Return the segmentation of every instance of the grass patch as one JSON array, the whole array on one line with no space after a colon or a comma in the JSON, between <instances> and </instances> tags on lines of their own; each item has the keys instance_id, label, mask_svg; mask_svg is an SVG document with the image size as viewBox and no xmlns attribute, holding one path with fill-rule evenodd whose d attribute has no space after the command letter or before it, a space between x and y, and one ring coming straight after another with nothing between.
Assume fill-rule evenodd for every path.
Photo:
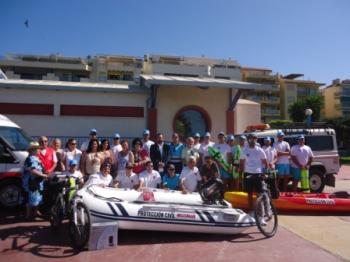
<instances>
[{"instance_id":1,"label":"grass patch","mask_svg":"<svg viewBox=\"0 0 350 262\"><path fill-rule=\"evenodd\" d=\"M341 164L350 164L350 156L344 156L340 158L340 160Z\"/></svg>"}]
</instances>

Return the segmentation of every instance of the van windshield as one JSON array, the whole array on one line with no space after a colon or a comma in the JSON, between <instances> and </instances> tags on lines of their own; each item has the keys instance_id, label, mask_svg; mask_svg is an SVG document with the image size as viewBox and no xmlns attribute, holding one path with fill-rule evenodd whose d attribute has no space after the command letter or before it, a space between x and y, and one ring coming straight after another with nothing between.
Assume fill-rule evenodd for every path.
<instances>
[{"instance_id":1,"label":"van windshield","mask_svg":"<svg viewBox=\"0 0 350 262\"><path fill-rule=\"evenodd\" d=\"M29 143L33 140L26 134L25 134L23 130L19 128L13 127L0 127L0 136L2 137L9 143L13 146L15 151L23 151L27 150Z\"/></svg>"}]
</instances>

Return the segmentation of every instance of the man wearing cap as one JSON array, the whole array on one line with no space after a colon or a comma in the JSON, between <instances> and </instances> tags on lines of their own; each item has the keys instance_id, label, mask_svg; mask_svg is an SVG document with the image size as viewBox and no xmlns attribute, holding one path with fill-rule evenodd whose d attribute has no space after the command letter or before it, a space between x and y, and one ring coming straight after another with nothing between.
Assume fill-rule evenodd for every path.
<instances>
[{"instance_id":1,"label":"man wearing cap","mask_svg":"<svg viewBox=\"0 0 350 262\"><path fill-rule=\"evenodd\" d=\"M205 161L205 157L209 155L208 152L208 147L212 147L214 146L214 142L210 141L211 134L208 132L207 131L204 135L203 143L201 144L199 149L199 153L201 157L201 163L204 163Z\"/></svg>"},{"instance_id":2,"label":"man wearing cap","mask_svg":"<svg viewBox=\"0 0 350 262\"><path fill-rule=\"evenodd\" d=\"M214 144L214 148L218 150L221 154L224 160L228 161L229 155L229 154L231 150L230 146L225 142L225 134L224 132L220 132L218 135L218 143L216 143ZM221 163L216 163L218 164L221 178L223 180L225 188L225 191L230 190L232 190L232 178L230 174L224 170L224 169Z\"/></svg>"},{"instance_id":3,"label":"man wearing cap","mask_svg":"<svg viewBox=\"0 0 350 262\"><path fill-rule=\"evenodd\" d=\"M90 131L89 136L89 140L86 141L82 143L80 151L81 150L83 152L85 152L87 150L89 143L91 139L97 139L97 130L94 128L93 127Z\"/></svg>"},{"instance_id":4,"label":"man wearing cap","mask_svg":"<svg viewBox=\"0 0 350 262\"><path fill-rule=\"evenodd\" d=\"M290 171L290 159L289 161L290 153L290 146L288 142L284 141L284 132L282 131L278 131L277 134L277 141L275 141L273 147L276 149L277 153L276 170L277 168L277 184L279 187L280 181L283 181L283 191L286 192L291 172Z\"/></svg>"},{"instance_id":5,"label":"man wearing cap","mask_svg":"<svg viewBox=\"0 0 350 262\"><path fill-rule=\"evenodd\" d=\"M296 138L298 143L291 148L291 166L293 177L293 185L292 187L294 192L296 192L298 183L300 181L301 177L301 170L305 170L309 171L309 168L313 160L314 156L312 151L310 147L306 145L305 144L305 139L304 135L301 135Z\"/></svg>"},{"instance_id":6,"label":"man wearing cap","mask_svg":"<svg viewBox=\"0 0 350 262\"><path fill-rule=\"evenodd\" d=\"M163 188L166 189L175 190L179 190L180 184L180 176L177 172L176 174L175 166L173 164L169 164L167 170L167 174L164 175L162 180L163 184Z\"/></svg>"},{"instance_id":7,"label":"man wearing cap","mask_svg":"<svg viewBox=\"0 0 350 262\"><path fill-rule=\"evenodd\" d=\"M275 148L273 147L271 147L271 138L269 137L265 137L264 140L264 146L261 148L263 149L265 153L267 158L268 168L275 170L275 164L277 160L277 152Z\"/></svg>"},{"instance_id":8,"label":"man wearing cap","mask_svg":"<svg viewBox=\"0 0 350 262\"><path fill-rule=\"evenodd\" d=\"M197 167L196 166L196 157L192 156L190 156L186 167L184 167L180 175L181 187L181 189L184 194L193 192L197 191L199 182L202 180L201 176Z\"/></svg>"},{"instance_id":9,"label":"man wearing cap","mask_svg":"<svg viewBox=\"0 0 350 262\"><path fill-rule=\"evenodd\" d=\"M266 155L262 148L257 145L257 134L249 134L248 139L248 146L244 147L240 158L240 162L239 171L243 173L244 171L244 189L248 194L248 201L249 209L252 210L253 208L253 193L260 193L262 190L262 184L260 176L263 172L263 168L267 167Z\"/></svg>"},{"instance_id":10,"label":"man wearing cap","mask_svg":"<svg viewBox=\"0 0 350 262\"><path fill-rule=\"evenodd\" d=\"M143 132L143 140L142 138L143 147L146 151L147 149L148 155L150 155L150 150L151 146L155 143L151 140L150 139L150 131L147 129L146 128Z\"/></svg>"},{"instance_id":11,"label":"man wearing cap","mask_svg":"<svg viewBox=\"0 0 350 262\"><path fill-rule=\"evenodd\" d=\"M177 174L181 173L183 165L182 166L182 161L181 156L184 145L180 142L178 133L174 133L172 136L172 141L170 145L169 158L169 164L173 164L175 167L175 171Z\"/></svg>"},{"instance_id":12,"label":"man wearing cap","mask_svg":"<svg viewBox=\"0 0 350 262\"><path fill-rule=\"evenodd\" d=\"M78 183L81 187L84 183L83 176L81 172L78 170L77 169L78 165L78 161L75 159L71 159L70 161L69 159L68 171L67 169L64 173L63 171L63 175L70 177L72 177L77 180L78 180Z\"/></svg>"},{"instance_id":13,"label":"man wearing cap","mask_svg":"<svg viewBox=\"0 0 350 262\"><path fill-rule=\"evenodd\" d=\"M238 143L231 148L231 152L229 155L229 161L230 159L232 165L233 183L233 190L238 192L241 184L241 188L243 188L242 184L243 180L239 171L239 167L241 154L244 147L246 147L247 140L246 136L242 135L238 137Z\"/></svg>"},{"instance_id":14,"label":"man wearing cap","mask_svg":"<svg viewBox=\"0 0 350 262\"><path fill-rule=\"evenodd\" d=\"M117 155L121 150L122 152L122 147L120 143L120 138L121 138L119 133L115 133L113 139L113 145L112 150L114 155Z\"/></svg>"},{"instance_id":15,"label":"man wearing cap","mask_svg":"<svg viewBox=\"0 0 350 262\"><path fill-rule=\"evenodd\" d=\"M119 172L117 176L114 181L114 186L117 188L138 189L140 183L139 178L137 174L133 172L133 166L131 163L127 163L126 166L125 172Z\"/></svg>"},{"instance_id":16,"label":"man wearing cap","mask_svg":"<svg viewBox=\"0 0 350 262\"><path fill-rule=\"evenodd\" d=\"M193 137L194 139L194 143L193 148L199 152L200 144L201 146L200 141L200 134L197 132L196 132Z\"/></svg>"}]
</instances>

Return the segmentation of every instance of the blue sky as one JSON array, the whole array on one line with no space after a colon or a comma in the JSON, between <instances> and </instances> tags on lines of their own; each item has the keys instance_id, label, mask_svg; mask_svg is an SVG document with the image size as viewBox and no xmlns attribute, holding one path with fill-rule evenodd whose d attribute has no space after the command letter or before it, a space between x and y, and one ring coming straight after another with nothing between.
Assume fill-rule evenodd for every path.
<instances>
[{"instance_id":1,"label":"blue sky","mask_svg":"<svg viewBox=\"0 0 350 262\"><path fill-rule=\"evenodd\" d=\"M140 56L149 53L189 56L204 56L214 58L233 58L245 66L269 68L282 74L296 72L305 74L304 79L311 79L328 84L335 78L350 79L350 1L346 0L191 0L130 0L126 1L116 0L62 0L58 1L40 0L1 0L0 5L0 21L1 27L0 54L13 53L47 54L58 53L68 56L83 56L99 54L123 54ZM25 27L24 22L28 18L30 27Z\"/></svg>"}]
</instances>

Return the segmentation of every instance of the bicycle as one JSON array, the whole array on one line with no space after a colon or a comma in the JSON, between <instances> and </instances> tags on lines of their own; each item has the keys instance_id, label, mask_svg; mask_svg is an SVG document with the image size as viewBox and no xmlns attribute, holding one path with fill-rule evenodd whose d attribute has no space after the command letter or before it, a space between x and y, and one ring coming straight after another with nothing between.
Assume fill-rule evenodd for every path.
<instances>
[{"instance_id":1,"label":"bicycle","mask_svg":"<svg viewBox=\"0 0 350 262\"><path fill-rule=\"evenodd\" d=\"M278 225L278 218L276 209L273 204L271 197L271 193L268 184L264 181L268 178L274 181L276 174L276 172L272 170L269 170L260 176L261 181L262 185L262 189L260 193L258 193L254 208L254 214L257 226L260 232L266 237L271 237L275 235L277 231Z\"/></svg>"}]
</instances>

